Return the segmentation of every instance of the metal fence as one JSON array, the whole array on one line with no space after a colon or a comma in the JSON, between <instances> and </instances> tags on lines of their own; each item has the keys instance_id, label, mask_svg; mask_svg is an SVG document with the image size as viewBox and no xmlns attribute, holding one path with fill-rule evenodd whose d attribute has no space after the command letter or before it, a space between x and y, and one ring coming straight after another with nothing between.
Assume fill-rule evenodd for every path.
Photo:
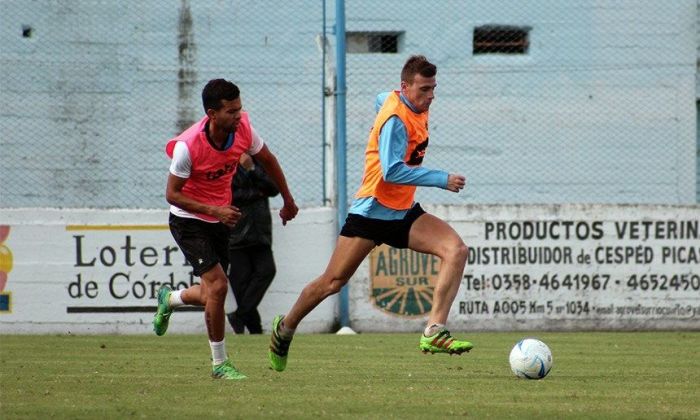
<instances>
[{"instance_id":1,"label":"metal fence","mask_svg":"<svg viewBox=\"0 0 700 420\"><path fill-rule=\"evenodd\" d=\"M418 198L425 203L693 203L698 200L695 83L697 49L695 1L616 0L583 2L482 0L436 2L350 0L345 4L347 97L347 191L352 196L360 182L364 147L374 116L375 95L399 87L401 66L410 54L424 54L438 66L436 99L431 109L431 139L424 165L466 175L469 187L459 195L436 189L419 189ZM300 206L321 206L333 202L332 143L335 103L335 1L256 2L213 0L110 1L90 0L0 0L0 207L163 208L168 161L163 151L165 141L202 115L199 93L208 79L223 77L238 83L253 124L280 160Z\"/></svg>"}]
</instances>

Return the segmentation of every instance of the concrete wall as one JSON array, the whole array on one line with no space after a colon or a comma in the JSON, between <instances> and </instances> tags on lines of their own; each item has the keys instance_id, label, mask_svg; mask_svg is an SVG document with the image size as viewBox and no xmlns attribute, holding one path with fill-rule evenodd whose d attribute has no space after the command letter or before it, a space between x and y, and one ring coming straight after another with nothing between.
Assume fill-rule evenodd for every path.
<instances>
[{"instance_id":1,"label":"concrete wall","mask_svg":"<svg viewBox=\"0 0 700 420\"><path fill-rule=\"evenodd\" d=\"M517 2L484 0L441 2L430 10L429 24L421 13L412 13L400 1L382 2L389 10L404 11L378 20L372 1L348 1L348 30L406 30L403 41L406 52L420 52L434 59L438 65L438 86L431 110L431 142L424 164L467 174L471 187L461 196L438 196L424 188L418 198L438 203L681 203L695 203L695 121L696 1L657 2L652 0L603 2L587 1L574 3L552 0ZM387 57L352 55L348 57L348 95L351 100L348 141L350 145L348 159L353 192L360 179L366 129L372 120L372 101L376 92L398 85L398 71L405 56ZM472 29L487 24L530 26L530 51L524 55L472 55ZM387 60L394 70L386 72Z\"/></svg>"},{"instance_id":2,"label":"concrete wall","mask_svg":"<svg viewBox=\"0 0 700 420\"><path fill-rule=\"evenodd\" d=\"M302 187L296 189L298 202L320 205L322 168L321 103L321 59L314 38L321 29L321 8L300 8L301 2L281 2L264 8L240 1L205 1L170 0L153 2L64 1L3 1L0 16L0 103L9 104L0 114L2 153L0 157L0 179L3 191L2 207L75 207L162 208L168 160L164 153L164 143L202 115L201 89L209 79L224 77L241 86L245 108L250 111L253 124L289 170L293 183ZM27 140L25 128L40 118L40 131L50 137L49 148ZM32 37L22 38L22 26L32 27Z\"/></svg>"},{"instance_id":3,"label":"concrete wall","mask_svg":"<svg viewBox=\"0 0 700 420\"><path fill-rule=\"evenodd\" d=\"M431 212L448 221L471 248L470 261L450 313L449 327L456 330L700 329L700 209L696 206L628 206L588 205L538 206L425 206ZM162 211L73 211L28 209L0 211L0 333L151 333L157 286L165 282L183 288L195 280L166 227L167 214ZM350 283L350 321L355 331L419 331L427 321L440 262L430 256L380 247L362 264ZM259 310L266 328L274 315L287 312L304 286L324 270L335 243L335 222L332 208L304 209L285 227L275 220L273 245L279 271ZM300 332L331 332L338 319L337 295L318 306L300 326ZM182 309L173 316L170 331L178 334L204 331L202 312Z\"/></svg>"},{"instance_id":4,"label":"concrete wall","mask_svg":"<svg viewBox=\"0 0 700 420\"><path fill-rule=\"evenodd\" d=\"M467 174L471 188L461 196L421 190L419 199L436 203L696 203L696 1L621 0L612 2L540 0L514 3L508 0L442 1L430 7L430 19L417 12L425 2L357 0L346 2L347 31L404 31L399 54L352 54L347 57L348 97L348 191L354 192L360 178L362 152L373 117L373 100L376 93L398 87L399 69L409 53L424 53L439 65L437 98L431 111L431 146L424 165ZM208 78L227 77L240 84L255 126L280 157L300 204L321 206L322 168L321 54L315 40L323 29L321 4L295 0L286 2L204 1L113 2L98 1L4 0L0 17L0 131L0 169L1 207L53 207L162 208L167 161L162 146L188 120L200 115L199 91ZM474 56L471 50L472 29L485 23L530 26L530 50L523 56ZM328 4L327 28L333 25L333 4ZM32 29L30 37L22 37L24 26Z\"/></svg>"}]
</instances>

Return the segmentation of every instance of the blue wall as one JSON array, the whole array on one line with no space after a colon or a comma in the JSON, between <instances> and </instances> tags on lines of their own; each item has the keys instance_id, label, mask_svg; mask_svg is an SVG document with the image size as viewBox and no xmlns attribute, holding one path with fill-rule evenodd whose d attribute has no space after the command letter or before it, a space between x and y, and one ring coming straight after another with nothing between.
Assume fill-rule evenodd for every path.
<instances>
[{"instance_id":1,"label":"blue wall","mask_svg":"<svg viewBox=\"0 0 700 420\"><path fill-rule=\"evenodd\" d=\"M348 193L353 194L360 180L362 152L373 117L373 103L376 93L398 87L400 69L408 54L424 53L438 65L438 91L431 113L431 145L424 165L466 174L469 180L467 191L457 195L435 190L419 191L420 200L438 203L476 203L507 202L691 203L697 201L697 159L695 95L697 6L693 0L662 1L638 0L567 2L551 0L516 2L501 0L442 1L428 7L423 1L353 1L346 2L347 31L404 31L399 54L352 54L348 56ZM175 1L145 2L6 0L0 4L0 129L0 207L162 207L168 162L162 151L165 140L177 133L181 125L201 115L200 89L209 78L224 77L239 83L254 125L279 157L300 204L314 207L322 203L321 54L315 40L324 27L320 2ZM521 56L474 56L470 48L473 28L486 23L531 26L529 53ZM33 28L31 37L22 37L22 25ZM328 29L333 23L333 6L328 5Z\"/></svg>"}]
</instances>

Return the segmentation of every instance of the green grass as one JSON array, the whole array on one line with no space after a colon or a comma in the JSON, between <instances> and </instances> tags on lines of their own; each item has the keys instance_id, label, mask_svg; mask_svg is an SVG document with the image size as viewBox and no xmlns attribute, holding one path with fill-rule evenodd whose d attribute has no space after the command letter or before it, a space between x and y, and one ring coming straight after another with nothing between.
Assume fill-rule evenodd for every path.
<instances>
[{"instance_id":1,"label":"green grass","mask_svg":"<svg viewBox=\"0 0 700 420\"><path fill-rule=\"evenodd\" d=\"M292 345L288 369L280 374L267 368L267 336L228 336L226 346L237 367L250 377L244 381L226 381L210 379L209 349L205 335L127 336L0 336L0 418L7 420L18 418L241 418L442 418L455 416L473 418L584 418L599 419L622 418L700 418L700 332L589 332L583 333L481 333L469 335L476 348L464 356L424 355L417 350L418 334L298 335ZM547 378L539 381L518 380L511 374L507 360L511 346L521 337L535 334L552 348L555 365Z\"/></svg>"}]
</instances>

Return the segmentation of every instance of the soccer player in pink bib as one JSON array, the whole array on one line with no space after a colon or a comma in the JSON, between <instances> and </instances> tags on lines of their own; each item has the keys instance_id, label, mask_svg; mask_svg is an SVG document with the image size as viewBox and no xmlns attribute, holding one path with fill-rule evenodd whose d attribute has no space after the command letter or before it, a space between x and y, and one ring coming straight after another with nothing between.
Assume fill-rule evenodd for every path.
<instances>
[{"instance_id":1,"label":"soccer player in pink bib","mask_svg":"<svg viewBox=\"0 0 700 420\"><path fill-rule=\"evenodd\" d=\"M237 168L241 154L246 153L253 156L275 182L283 199L283 206L279 213L283 224L295 217L298 209L288 188L284 174L276 158L252 126L247 113L243 111L239 88L232 82L222 79L208 81L201 94L206 116L166 144L166 154L172 158L166 188L166 198L170 206L169 226L175 240L192 266L193 274L201 278L201 284L178 290L171 290L165 285L158 290L158 306L153 322L154 332L160 336L165 334L174 308L184 305L204 306L205 321L212 355L212 377L226 379L245 379L245 375L238 371L227 356L225 345L225 313L224 306L228 285L227 275L229 227L234 226L241 216L239 209L231 205L231 180Z\"/></svg>"}]
</instances>

